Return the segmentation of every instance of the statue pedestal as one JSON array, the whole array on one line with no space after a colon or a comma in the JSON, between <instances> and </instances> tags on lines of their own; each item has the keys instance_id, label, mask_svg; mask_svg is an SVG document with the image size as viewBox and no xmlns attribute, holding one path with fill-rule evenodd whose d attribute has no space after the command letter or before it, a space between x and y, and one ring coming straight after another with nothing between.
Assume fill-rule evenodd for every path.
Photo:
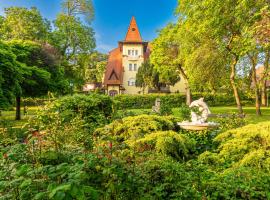
<instances>
[{"instance_id":1,"label":"statue pedestal","mask_svg":"<svg viewBox=\"0 0 270 200\"><path fill-rule=\"evenodd\" d=\"M187 130L198 131L206 130L210 129L214 129L218 127L219 125L218 123L210 122L206 123L202 123L186 122L178 122L177 124L183 129Z\"/></svg>"}]
</instances>

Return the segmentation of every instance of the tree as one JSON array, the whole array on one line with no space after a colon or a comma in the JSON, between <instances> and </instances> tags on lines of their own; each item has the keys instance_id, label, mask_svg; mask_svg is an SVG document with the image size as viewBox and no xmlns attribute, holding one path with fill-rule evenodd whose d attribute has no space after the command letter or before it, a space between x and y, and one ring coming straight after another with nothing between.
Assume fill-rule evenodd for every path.
<instances>
[{"instance_id":1,"label":"tree","mask_svg":"<svg viewBox=\"0 0 270 200\"><path fill-rule=\"evenodd\" d=\"M167 84L164 84L166 83L160 81L160 75L154 67L154 65L149 62L151 61L147 60L139 67L137 74L136 75L136 83L135 83L137 87L141 87L143 89L143 93L144 93L146 88L157 89L157 91L160 91L161 87ZM177 77L172 77L175 78L177 81ZM172 85L175 83L171 83Z\"/></svg>"},{"instance_id":2,"label":"tree","mask_svg":"<svg viewBox=\"0 0 270 200\"><path fill-rule=\"evenodd\" d=\"M102 79L106 68L108 55L100 53L96 51L92 52L94 53L88 54L82 54L79 60L81 67L82 65L83 72L82 76L85 82L89 82L93 83L102 82Z\"/></svg>"},{"instance_id":3,"label":"tree","mask_svg":"<svg viewBox=\"0 0 270 200\"><path fill-rule=\"evenodd\" d=\"M64 2L62 4L63 9L65 13L69 16L76 16L81 15L85 16L86 21L89 23L91 22L94 16L94 10L92 0L64 0Z\"/></svg>"},{"instance_id":4,"label":"tree","mask_svg":"<svg viewBox=\"0 0 270 200\"><path fill-rule=\"evenodd\" d=\"M49 91L64 91L68 84L65 80L62 73L60 68L57 63L40 44L30 41L26 41L14 40L9 42L8 43L12 51L16 56L16 60L19 64L20 73L22 77L19 82L20 88L19 92L15 93L16 97L16 119L19 120L20 118L20 111L21 97L31 96L32 97L45 95Z\"/></svg>"},{"instance_id":5,"label":"tree","mask_svg":"<svg viewBox=\"0 0 270 200\"><path fill-rule=\"evenodd\" d=\"M15 94L19 92L20 91L20 87L19 83L22 77L21 76L21 72L19 69L18 63L16 60L16 56L11 50L8 45L0 41L0 109L5 109L12 105Z\"/></svg>"},{"instance_id":6,"label":"tree","mask_svg":"<svg viewBox=\"0 0 270 200\"><path fill-rule=\"evenodd\" d=\"M87 63L82 63L82 56L91 54L94 51L95 45L94 33L92 28L83 24L79 19L73 16L69 16L63 13L58 15L56 21L54 22L55 26L55 30L52 34L52 43L58 50L62 56L62 65L65 66L65 76L75 81L75 83L82 84L83 80L82 74L82 70Z\"/></svg>"},{"instance_id":7,"label":"tree","mask_svg":"<svg viewBox=\"0 0 270 200\"><path fill-rule=\"evenodd\" d=\"M265 6L265 0L239 1L225 0L195 0L191 1L187 0L182 0L178 6L178 13L180 14L180 18L186 23L190 31L195 33L198 39L206 34L215 40L219 44L219 48L226 50L230 59L230 80L237 106L240 113L243 112L236 80L237 73L236 72L236 66L240 58L248 52L249 48L249 42L250 38L245 35L245 30L252 26L256 22L258 13L263 6Z\"/></svg>"},{"instance_id":8,"label":"tree","mask_svg":"<svg viewBox=\"0 0 270 200\"><path fill-rule=\"evenodd\" d=\"M263 76L262 76L260 81L261 87L261 102L262 106L266 106L267 102L267 94L266 85L267 77L269 74L269 70L270 50L270 15L269 6L267 6L261 10L261 19L254 24L254 36L259 46L261 46L264 52L264 71Z\"/></svg>"},{"instance_id":9,"label":"tree","mask_svg":"<svg viewBox=\"0 0 270 200\"><path fill-rule=\"evenodd\" d=\"M43 41L47 41L48 39L50 28L50 24L47 20L42 17L39 11L35 8L34 7L30 9L18 7L8 7L10 8L5 8L5 16L4 21L2 18L2 24L1 33L3 34L2 38L6 40L19 39L24 40ZM0 22L1 24L1 20L0 18Z\"/></svg>"},{"instance_id":10,"label":"tree","mask_svg":"<svg viewBox=\"0 0 270 200\"><path fill-rule=\"evenodd\" d=\"M209 91L213 93L223 90L223 91L227 89L227 83L228 79L227 79L229 71L227 63L227 56L224 51L218 48L218 44L210 38L206 36L203 38L194 38L193 34L189 32L189 38L185 38L186 42L185 49L181 49L186 51L186 56L185 62L186 70L188 74L191 87L193 91L202 92Z\"/></svg>"},{"instance_id":11,"label":"tree","mask_svg":"<svg viewBox=\"0 0 270 200\"><path fill-rule=\"evenodd\" d=\"M154 65L154 67L159 74L159 81L168 85L174 85L178 80L179 82L180 75L184 81L186 88L186 103L189 105L191 102L191 95L190 86L187 73L185 69L184 62L183 52L181 50L182 45L182 41L175 35L179 35L180 31L180 27L178 24L174 25L175 24L170 24L160 31L158 38L155 39L152 44L152 50L150 58L150 62Z\"/></svg>"}]
</instances>

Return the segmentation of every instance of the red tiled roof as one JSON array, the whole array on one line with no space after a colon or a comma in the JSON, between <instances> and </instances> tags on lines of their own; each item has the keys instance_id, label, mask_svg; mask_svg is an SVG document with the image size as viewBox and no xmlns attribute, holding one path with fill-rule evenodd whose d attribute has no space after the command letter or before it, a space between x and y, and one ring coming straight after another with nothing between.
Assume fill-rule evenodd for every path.
<instances>
[{"instance_id":1,"label":"red tiled roof","mask_svg":"<svg viewBox=\"0 0 270 200\"><path fill-rule=\"evenodd\" d=\"M104 84L105 86L110 85L117 85L122 84L123 74L122 57L122 53L119 47L110 52L109 54L108 63L106 69L104 80Z\"/></svg>"},{"instance_id":2,"label":"red tiled roof","mask_svg":"<svg viewBox=\"0 0 270 200\"><path fill-rule=\"evenodd\" d=\"M142 42L142 40L137 24L134 16L133 16L130 23L126 36L124 41L127 42Z\"/></svg>"}]
</instances>

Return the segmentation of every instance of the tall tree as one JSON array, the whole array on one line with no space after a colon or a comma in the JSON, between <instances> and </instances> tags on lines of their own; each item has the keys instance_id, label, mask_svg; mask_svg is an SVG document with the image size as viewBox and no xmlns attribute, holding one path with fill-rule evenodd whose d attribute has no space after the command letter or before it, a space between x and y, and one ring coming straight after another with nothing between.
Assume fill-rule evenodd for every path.
<instances>
[{"instance_id":1,"label":"tall tree","mask_svg":"<svg viewBox=\"0 0 270 200\"><path fill-rule=\"evenodd\" d=\"M34 7L29 9L20 7L8 7L10 8L5 8L5 16L4 21L2 18L2 26L1 30L3 39L7 40L18 39L24 40L43 41L47 41L49 36L50 27L50 23L45 19L41 16L40 12ZM1 24L1 20L0 18L0 22Z\"/></svg>"},{"instance_id":2,"label":"tall tree","mask_svg":"<svg viewBox=\"0 0 270 200\"><path fill-rule=\"evenodd\" d=\"M179 82L180 75L184 81L186 88L186 103L189 105L191 102L191 93L189 81L187 73L185 68L183 52L181 51L182 45L182 41L176 35L180 35L180 27L178 24L174 25L175 24L170 24L159 32L159 36L151 43L152 49L150 58L150 62L154 65L154 67L159 74L159 81L166 84L170 85L174 85L178 80Z\"/></svg>"},{"instance_id":3,"label":"tall tree","mask_svg":"<svg viewBox=\"0 0 270 200\"><path fill-rule=\"evenodd\" d=\"M90 23L92 20L94 16L94 11L93 4L92 0L64 0L62 4L63 9L65 13L69 16L74 16L83 15L88 23Z\"/></svg>"},{"instance_id":4,"label":"tall tree","mask_svg":"<svg viewBox=\"0 0 270 200\"><path fill-rule=\"evenodd\" d=\"M264 72L262 76L260 81L261 87L261 102L262 106L266 106L267 102L267 96L266 83L269 73L270 52L270 9L268 4L267 6L261 10L260 17L261 17L259 21L257 21L254 25L254 35L257 42L259 46L263 49L264 61Z\"/></svg>"},{"instance_id":5,"label":"tall tree","mask_svg":"<svg viewBox=\"0 0 270 200\"><path fill-rule=\"evenodd\" d=\"M16 97L16 119L19 120L20 118L20 113L21 97L31 96L32 97L44 95L49 91L64 91L66 84L61 72L58 68L57 64L43 48L40 44L30 41L25 41L15 40L8 42L8 44L12 52L16 55L16 60L19 64L19 70L22 77L19 82L20 90L15 93Z\"/></svg>"},{"instance_id":6,"label":"tall tree","mask_svg":"<svg viewBox=\"0 0 270 200\"><path fill-rule=\"evenodd\" d=\"M63 59L63 65L65 65L65 72L66 76L73 80L77 85L81 85L83 82L83 75L82 77L84 66L87 64L82 62L83 60L87 61L83 56L93 53L95 47L95 43L94 32L90 24L91 19L90 15L93 15L92 1L74 0L67 0L63 2L63 12L59 14L54 22L55 29L52 34L52 44L54 44L61 53ZM81 15L88 16L87 18L89 19L88 24L84 24L79 18Z\"/></svg>"},{"instance_id":7,"label":"tall tree","mask_svg":"<svg viewBox=\"0 0 270 200\"><path fill-rule=\"evenodd\" d=\"M20 92L20 84L19 84L22 77L21 76L21 70L19 70L19 64L16 60L16 56L11 50L8 45L0 41L0 109L5 109L12 105L13 101L14 98L16 93Z\"/></svg>"},{"instance_id":8,"label":"tall tree","mask_svg":"<svg viewBox=\"0 0 270 200\"><path fill-rule=\"evenodd\" d=\"M226 50L230 58L230 80L237 106L240 113L243 112L236 80L237 73L236 70L236 66L240 58L248 52L249 43L244 30L252 26L257 19L257 15L261 8L265 5L266 1L264 0L239 1L227 0L182 0L179 1L178 12L182 18L188 26L190 31L196 33L197 37L202 37L206 34L212 38L225 50Z\"/></svg>"}]
</instances>

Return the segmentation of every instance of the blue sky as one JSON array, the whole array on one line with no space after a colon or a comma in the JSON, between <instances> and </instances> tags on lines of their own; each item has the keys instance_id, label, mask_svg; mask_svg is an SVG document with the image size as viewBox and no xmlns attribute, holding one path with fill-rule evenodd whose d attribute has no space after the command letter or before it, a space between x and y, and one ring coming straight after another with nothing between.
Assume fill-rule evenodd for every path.
<instances>
[{"instance_id":1,"label":"blue sky","mask_svg":"<svg viewBox=\"0 0 270 200\"><path fill-rule=\"evenodd\" d=\"M177 4L177 0L93 0L95 11L95 18L92 24L96 34L97 46L97 51L106 52L116 47L118 41L124 39L131 18L134 14L142 36L145 41L150 41L157 36L157 31L166 25L166 24L175 20L174 11ZM0 14L2 16L4 7L15 6L31 7L34 6L38 8L43 16L50 20L55 19L57 14L61 9L61 0L0 0Z\"/></svg>"}]
</instances>

